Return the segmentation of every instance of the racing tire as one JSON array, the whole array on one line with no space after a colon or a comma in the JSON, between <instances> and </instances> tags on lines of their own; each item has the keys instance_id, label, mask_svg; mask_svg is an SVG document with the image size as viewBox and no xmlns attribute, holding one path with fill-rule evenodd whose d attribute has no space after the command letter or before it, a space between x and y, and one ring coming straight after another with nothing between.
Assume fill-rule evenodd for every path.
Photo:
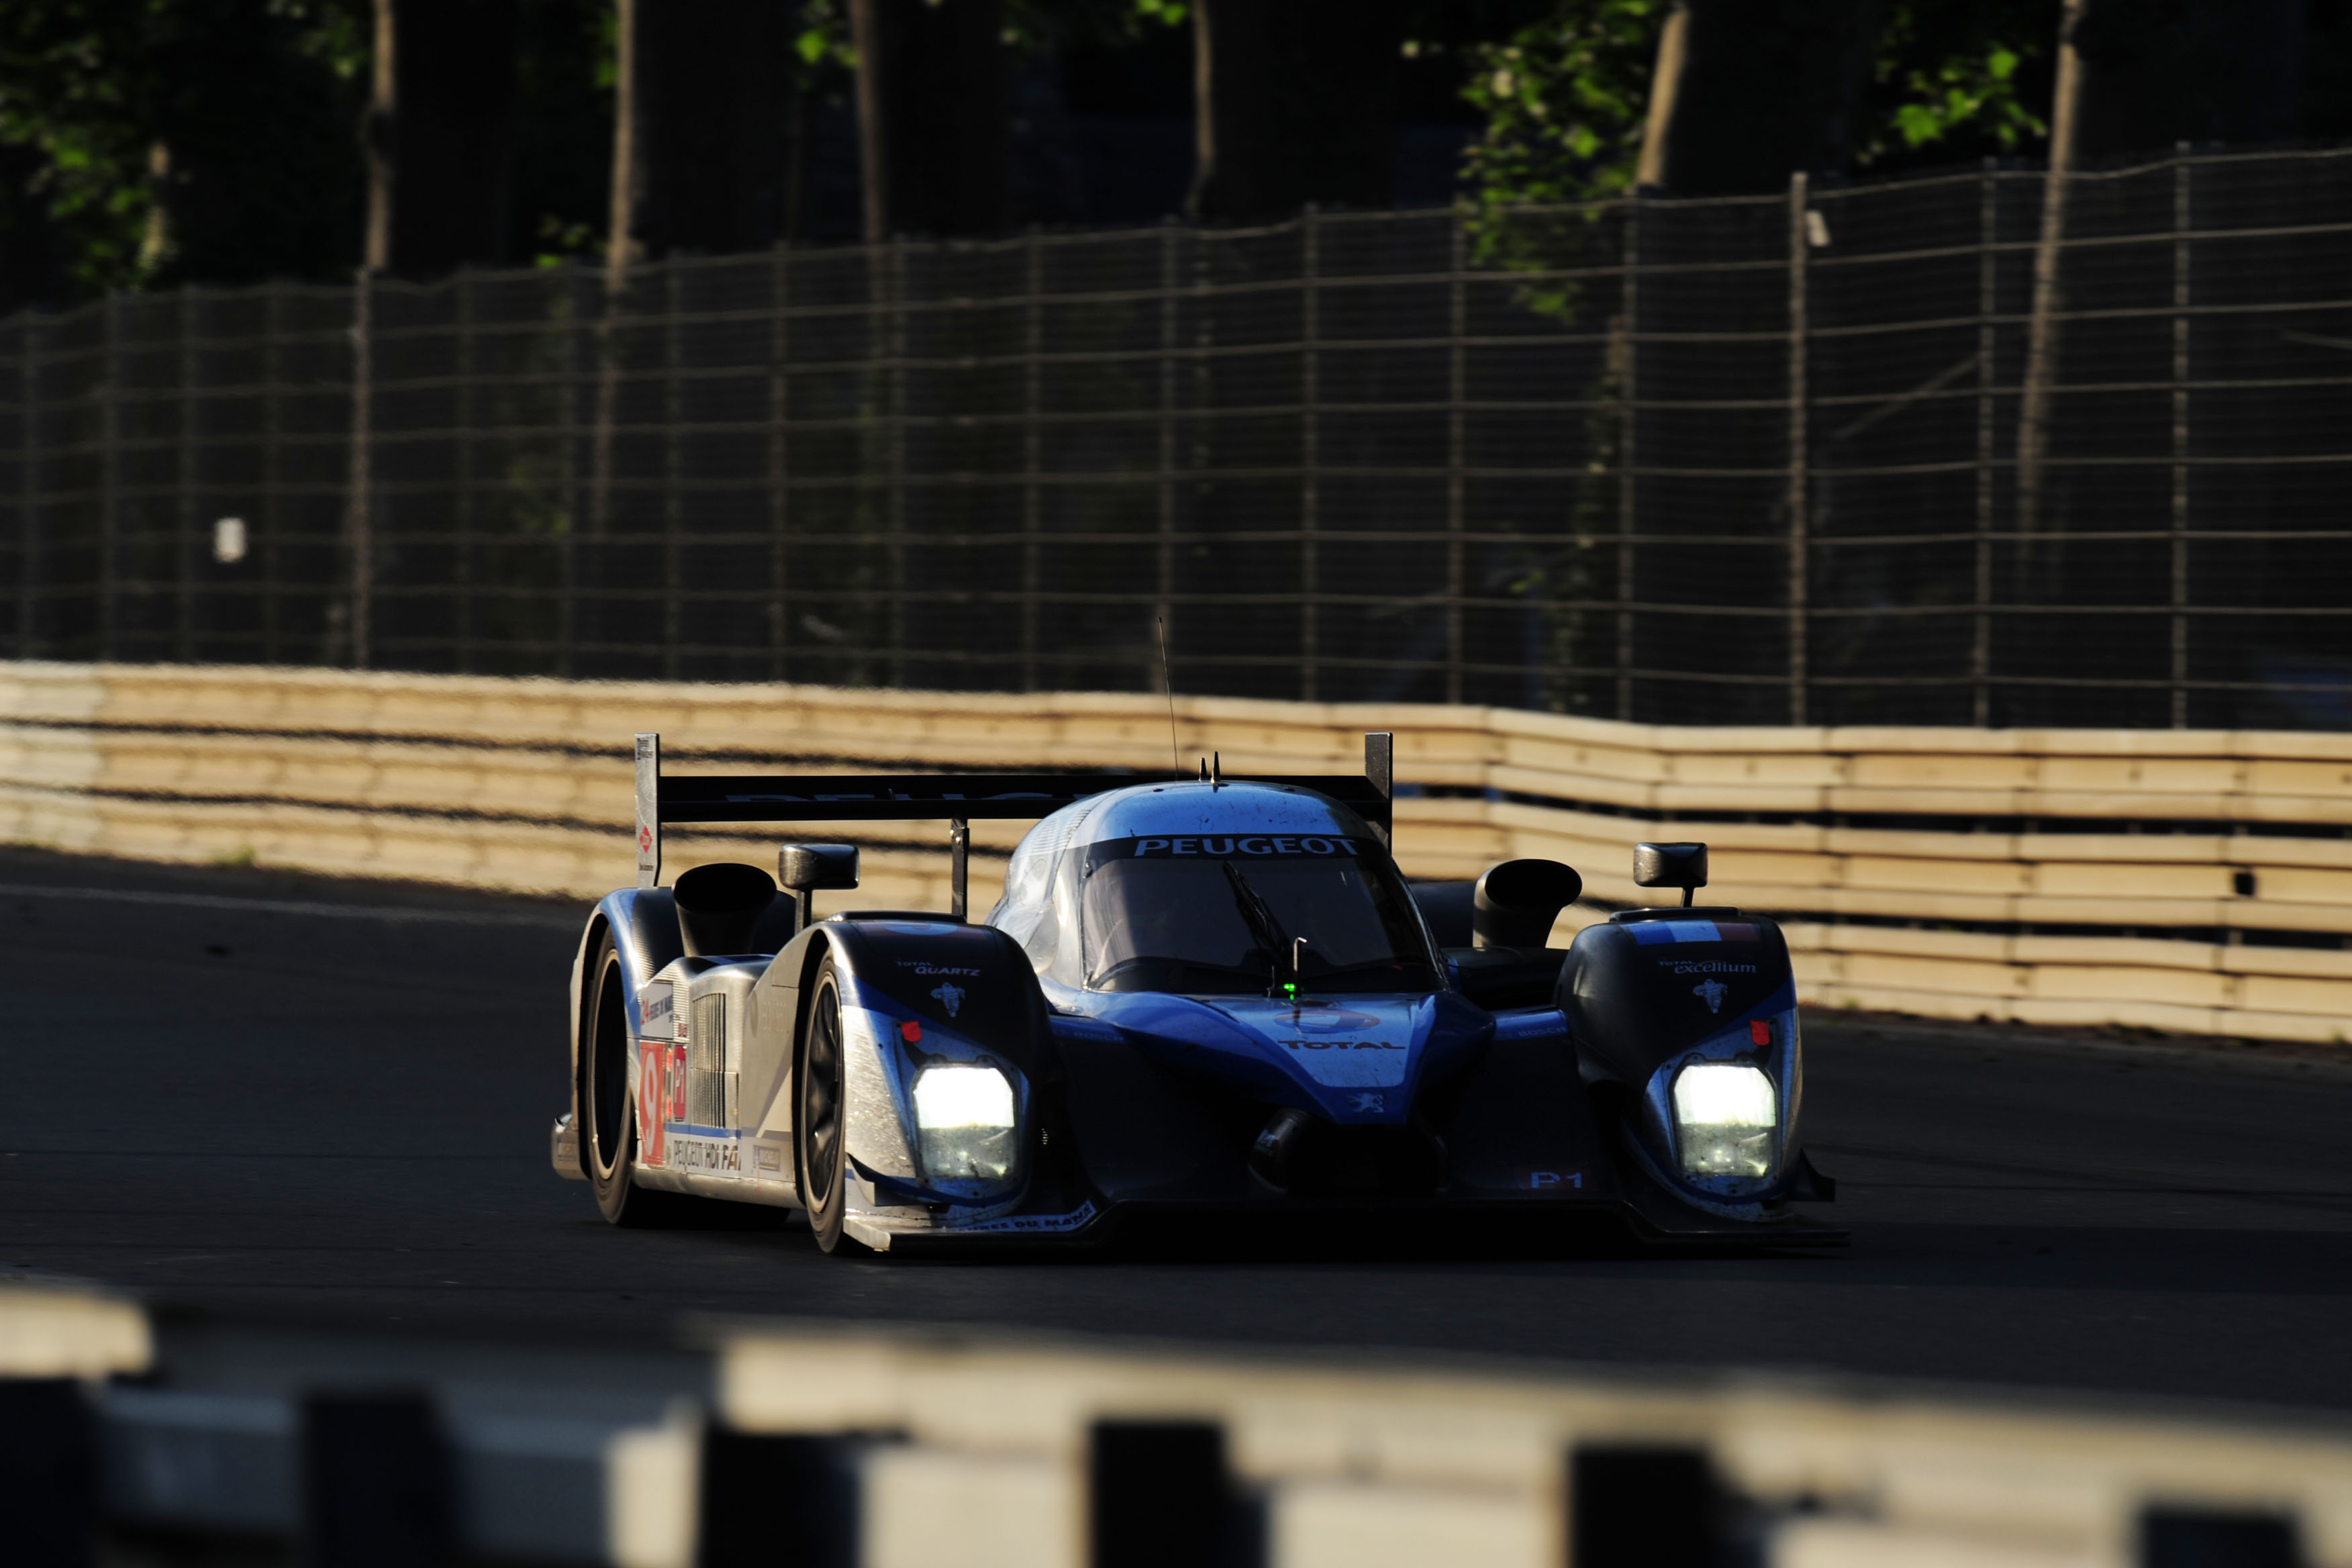
<instances>
[{"instance_id":1,"label":"racing tire","mask_svg":"<svg viewBox=\"0 0 2352 1568\"><path fill-rule=\"evenodd\" d=\"M627 1023L626 983L613 938L607 931L599 946L586 998L579 1089L582 1162L602 1215L614 1226L644 1227L677 1225L689 1217L694 1200L636 1186L631 1178L637 1153L635 1103L636 1057Z\"/></svg>"},{"instance_id":2,"label":"racing tire","mask_svg":"<svg viewBox=\"0 0 2352 1568\"><path fill-rule=\"evenodd\" d=\"M840 986L830 955L820 964L795 1065L794 1143L799 1191L819 1248L829 1255L842 1248L845 1237L846 1169L845 1055Z\"/></svg>"}]
</instances>

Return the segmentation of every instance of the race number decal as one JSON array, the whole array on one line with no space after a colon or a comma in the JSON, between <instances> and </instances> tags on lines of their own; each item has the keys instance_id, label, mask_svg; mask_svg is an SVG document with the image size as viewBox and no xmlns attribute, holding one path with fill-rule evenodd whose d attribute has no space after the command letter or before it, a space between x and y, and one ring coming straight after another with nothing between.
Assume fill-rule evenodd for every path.
<instances>
[{"instance_id":1,"label":"race number decal","mask_svg":"<svg viewBox=\"0 0 2352 1568\"><path fill-rule=\"evenodd\" d=\"M642 1161L648 1165L663 1164L665 1146L663 1112L669 1099L665 1070L668 1049L660 1044L647 1043L641 1049L641 1074L636 1099Z\"/></svg>"}]
</instances>

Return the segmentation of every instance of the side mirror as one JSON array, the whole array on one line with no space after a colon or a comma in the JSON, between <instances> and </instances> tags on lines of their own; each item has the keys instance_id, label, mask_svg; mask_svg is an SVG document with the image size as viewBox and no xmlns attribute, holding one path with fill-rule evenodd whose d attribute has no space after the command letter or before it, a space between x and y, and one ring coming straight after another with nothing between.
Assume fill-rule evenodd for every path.
<instances>
[{"instance_id":1,"label":"side mirror","mask_svg":"<svg viewBox=\"0 0 2352 1568\"><path fill-rule=\"evenodd\" d=\"M1703 843L1643 843L1636 845L1633 859L1633 881L1643 888L1677 888L1684 891L1683 906L1691 906L1695 890L1708 884L1707 846Z\"/></svg>"},{"instance_id":2,"label":"side mirror","mask_svg":"<svg viewBox=\"0 0 2352 1568\"><path fill-rule=\"evenodd\" d=\"M779 883L794 896L798 908L797 930L805 930L811 922L813 891L854 889L859 886L859 852L856 846L837 844L791 844L781 847L779 857Z\"/></svg>"},{"instance_id":3,"label":"side mirror","mask_svg":"<svg viewBox=\"0 0 2352 1568\"><path fill-rule=\"evenodd\" d=\"M1575 900L1582 889L1581 877L1571 868L1555 861L1525 858L1498 863L1481 875L1474 887L1472 900L1473 947L1543 948L1560 911Z\"/></svg>"},{"instance_id":4,"label":"side mirror","mask_svg":"<svg viewBox=\"0 0 2352 1568\"><path fill-rule=\"evenodd\" d=\"M750 952L753 929L774 902L778 885L763 870L752 866L732 863L712 863L693 868L677 876L672 891L684 949L688 956L711 956Z\"/></svg>"}]
</instances>

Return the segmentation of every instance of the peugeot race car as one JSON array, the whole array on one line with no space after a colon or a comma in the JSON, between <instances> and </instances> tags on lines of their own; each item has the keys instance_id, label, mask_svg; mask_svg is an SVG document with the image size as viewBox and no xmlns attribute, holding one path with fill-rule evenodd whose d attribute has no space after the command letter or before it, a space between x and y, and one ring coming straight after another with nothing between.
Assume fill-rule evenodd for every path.
<instances>
[{"instance_id":1,"label":"peugeot race car","mask_svg":"<svg viewBox=\"0 0 2352 1568\"><path fill-rule=\"evenodd\" d=\"M638 885L604 897L587 921L572 982L572 1107L553 1129L556 1170L586 1181L614 1224L665 1224L709 1198L802 1209L824 1249L1092 1242L1148 1214L1613 1216L1650 1241L1809 1243L1843 1239L1790 1206L1832 1194L1799 1144L1802 1046L1787 948L1774 922L1731 909L1688 907L1707 877L1704 845L1643 845L1635 857L1640 885L1682 889L1684 907L1624 910L1554 949L1547 937L1581 879L1554 861L1509 860L1471 883L1408 883L1391 857L1391 737L1369 736L1364 776L1249 779L1042 774L774 777L663 776L656 736L638 737ZM951 822L953 909L813 914L814 894L858 885L855 846L784 844L776 878L751 865L700 865L660 887L661 829L677 823L928 820ZM964 910L969 821L1037 818L1011 858L1001 901L977 922Z\"/></svg>"}]
</instances>

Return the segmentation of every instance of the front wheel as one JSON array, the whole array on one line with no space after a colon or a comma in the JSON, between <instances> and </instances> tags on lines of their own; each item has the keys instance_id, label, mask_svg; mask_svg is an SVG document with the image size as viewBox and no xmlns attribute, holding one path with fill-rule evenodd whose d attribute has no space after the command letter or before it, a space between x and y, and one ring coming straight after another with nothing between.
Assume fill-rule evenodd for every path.
<instances>
[{"instance_id":1,"label":"front wheel","mask_svg":"<svg viewBox=\"0 0 2352 1568\"><path fill-rule=\"evenodd\" d=\"M800 1050L794 1125L800 1193L819 1247L830 1255L842 1247L845 1215L846 1156L845 1056L839 982L830 956L820 966Z\"/></svg>"},{"instance_id":2,"label":"front wheel","mask_svg":"<svg viewBox=\"0 0 2352 1568\"><path fill-rule=\"evenodd\" d=\"M689 1209L692 1200L635 1186L631 1179L637 1151L635 1081L639 1061L627 1026L626 982L609 931L600 944L593 970L594 981L588 999L580 1071L583 1163L601 1213L615 1226L649 1226L677 1224Z\"/></svg>"}]
</instances>

